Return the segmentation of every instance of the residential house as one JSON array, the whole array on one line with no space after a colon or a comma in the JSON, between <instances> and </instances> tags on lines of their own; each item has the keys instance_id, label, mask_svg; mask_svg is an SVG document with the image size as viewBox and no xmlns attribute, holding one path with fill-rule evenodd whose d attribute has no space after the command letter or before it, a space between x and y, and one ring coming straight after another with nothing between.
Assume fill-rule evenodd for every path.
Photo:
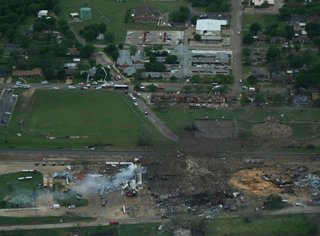
<instances>
[{"instance_id":1,"label":"residential house","mask_svg":"<svg viewBox=\"0 0 320 236\"><path fill-rule=\"evenodd\" d=\"M274 0L252 0L252 4L256 7L259 7L265 2L269 3L267 4L270 5L274 5L274 3L275 5Z\"/></svg>"},{"instance_id":2,"label":"residential house","mask_svg":"<svg viewBox=\"0 0 320 236\"><path fill-rule=\"evenodd\" d=\"M13 77L20 77L24 78L31 77L40 77L44 74L42 74L42 69L40 68L35 68L31 70L14 70L12 74Z\"/></svg>"},{"instance_id":3,"label":"residential house","mask_svg":"<svg viewBox=\"0 0 320 236\"><path fill-rule=\"evenodd\" d=\"M0 69L0 76L2 77L7 75L8 71L7 69L1 68Z\"/></svg>"},{"instance_id":4,"label":"residential house","mask_svg":"<svg viewBox=\"0 0 320 236\"><path fill-rule=\"evenodd\" d=\"M148 7L141 7L133 10L131 16L134 22L142 22L140 23L149 22L158 21L161 14L160 11L154 8Z\"/></svg>"},{"instance_id":5,"label":"residential house","mask_svg":"<svg viewBox=\"0 0 320 236\"><path fill-rule=\"evenodd\" d=\"M72 48L68 48L67 53L67 55L74 56L79 56L80 55L80 51L75 47L70 47Z\"/></svg>"},{"instance_id":6,"label":"residential house","mask_svg":"<svg viewBox=\"0 0 320 236\"><path fill-rule=\"evenodd\" d=\"M269 73L266 69L262 68L255 68L251 73L251 75L255 76L258 80L259 81L261 82L266 81L270 81L270 77Z\"/></svg>"}]
</instances>

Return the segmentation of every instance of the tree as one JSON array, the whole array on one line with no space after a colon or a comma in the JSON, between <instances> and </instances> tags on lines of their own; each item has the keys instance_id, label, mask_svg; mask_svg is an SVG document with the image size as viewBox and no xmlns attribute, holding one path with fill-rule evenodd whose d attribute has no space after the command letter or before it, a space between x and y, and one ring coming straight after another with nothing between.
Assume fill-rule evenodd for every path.
<instances>
[{"instance_id":1,"label":"tree","mask_svg":"<svg viewBox=\"0 0 320 236\"><path fill-rule=\"evenodd\" d=\"M44 75L47 80L54 80L55 78L55 73L54 69L50 68L49 68L44 71Z\"/></svg>"},{"instance_id":2,"label":"tree","mask_svg":"<svg viewBox=\"0 0 320 236\"><path fill-rule=\"evenodd\" d=\"M264 203L265 208L270 209L280 209L284 208L285 204L282 200L282 198L278 195L274 194L270 194L272 195L269 195Z\"/></svg>"},{"instance_id":3,"label":"tree","mask_svg":"<svg viewBox=\"0 0 320 236\"><path fill-rule=\"evenodd\" d=\"M111 45L106 48L105 47L105 52L111 56L113 60L115 60L116 61L119 55L119 51L116 45L113 44Z\"/></svg>"},{"instance_id":4,"label":"tree","mask_svg":"<svg viewBox=\"0 0 320 236\"><path fill-rule=\"evenodd\" d=\"M250 27L250 32L256 35L262 28L260 24L255 22L256 23L253 23Z\"/></svg>"},{"instance_id":5,"label":"tree","mask_svg":"<svg viewBox=\"0 0 320 236\"><path fill-rule=\"evenodd\" d=\"M305 28L309 37L311 38L315 37L320 36L320 23L316 22L310 22L308 23L307 23Z\"/></svg>"},{"instance_id":6,"label":"tree","mask_svg":"<svg viewBox=\"0 0 320 236\"><path fill-rule=\"evenodd\" d=\"M249 45L253 43L254 41L253 35L249 33L247 33L243 38L243 44Z\"/></svg>"},{"instance_id":7,"label":"tree","mask_svg":"<svg viewBox=\"0 0 320 236\"><path fill-rule=\"evenodd\" d=\"M257 84L258 80L256 76L251 75L247 77L247 81L250 86L253 86Z\"/></svg>"},{"instance_id":8,"label":"tree","mask_svg":"<svg viewBox=\"0 0 320 236\"><path fill-rule=\"evenodd\" d=\"M166 63L169 64L176 64L177 62L177 56L175 55L168 55L166 58Z\"/></svg>"},{"instance_id":9,"label":"tree","mask_svg":"<svg viewBox=\"0 0 320 236\"><path fill-rule=\"evenodd\" d=\"M189 18L191 14L191 13L188 7L182 6L178 11L174 11L170 13L169 18L170 16L170 21L180 23L185 23Z\"/></svg>"},{"instance_id":10,"label":"tree","mask_svg":"<svg viewBox=\"0 0 320 236\"><path fill-rule=\"evenodd\" d=\"M201 35L199 34L195 34L194 36L194 40L197 41L201 41Z\"/></svg>"},{"instance_id":11,"label":"tree","mask_svg":"<svg viewBox=\"0 0 320 236\"><path fill-rule=\"evenodd\" d=\"M266 56L266 60L269 62L274 61L274 60L279 58L281 54L281 53L280 49L274 46L270 46L267 51Z\"/></svg>"},{"instance_id":12,"label":"tree","mask_svg":"<svg viewBox=\"0 0 320 236\"><path fill-rule=\"evenodd\" d=\"M251 49L248 47L244 48L243 47L242 54L244 56L248 56L248 58L251 54Z\"/></svg>"},{"instance_id":13,"label":"tree","mask_svg":"<svg viewBox=\"0 0 320 236\"><path fill-rule=\"evenodd\" d=\"M89 58L94 51L95 50L94 46L93 46L89 44L86 45L80 49L80 56L83 58Z\"/></svg>"}]
</instances>

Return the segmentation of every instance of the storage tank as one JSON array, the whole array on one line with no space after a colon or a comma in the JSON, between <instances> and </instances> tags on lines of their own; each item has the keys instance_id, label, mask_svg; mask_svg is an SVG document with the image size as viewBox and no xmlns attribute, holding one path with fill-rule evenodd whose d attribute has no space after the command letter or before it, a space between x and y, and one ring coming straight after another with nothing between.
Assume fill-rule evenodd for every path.
<instances>
[{"instance_id":1,"label":"storage tank","mask_svg":"<svg viewBox=\"0 0 320 236\"><path fill-rule=\"evenodd\" d=\"M90 20L92 16L91 12L91 8L87 7L84 7L80 9L80 19L85 20Z\"/></svg>"}]
</instances>

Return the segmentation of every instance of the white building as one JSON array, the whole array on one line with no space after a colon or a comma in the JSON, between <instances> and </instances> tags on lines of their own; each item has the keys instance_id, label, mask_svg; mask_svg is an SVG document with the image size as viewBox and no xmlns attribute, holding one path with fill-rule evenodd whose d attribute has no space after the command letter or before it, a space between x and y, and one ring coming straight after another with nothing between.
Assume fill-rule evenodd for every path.
<instances>
[{"instance_id":1,"label":"white building","mask_svg":"<svg viewBox=\"0 0 320 236\"><path fill-rule=\"evenodd\" d=\"M228 23L228 21L226 20L205 19L199 19L197 20L196 29L196 33L200 35L202 40L221 40L221 32L222 26L226 26Z\"/></svg>"},{"instance_id":2,"label":"white building","mask_svg":"<svg viewBox=\"0 0 320 236\"><path fill-rule=\"evenodd\" d=\"M275 5L274 0L252 0L252 4L255 6L260 6L265 2L269 3L267 4L270 5L274 5L274 3Z\"/></svg>"},{"instance_id":3,"label":"white building","mask_svg":"<svg viewBox=\"0 0 320 236\"><path fill-rule=\"evenodd\" d=\"M48 15L48 10L40 10L38 13L38 18L40 18L45 17L45 19Z\"/></svg>"}]
</instances>

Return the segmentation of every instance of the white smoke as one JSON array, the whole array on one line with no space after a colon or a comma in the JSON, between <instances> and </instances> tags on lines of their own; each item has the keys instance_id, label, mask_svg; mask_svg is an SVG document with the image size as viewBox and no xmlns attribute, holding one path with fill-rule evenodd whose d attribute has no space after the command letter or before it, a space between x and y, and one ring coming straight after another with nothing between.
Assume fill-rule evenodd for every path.
<instances>
[{"instance_id":1,"label":"white smoke","mask_svg":"<svg viewBox=\"0 0 320 236\"><path fill-rule=\"evenodd\" d=\"M79 192L85 195L89 194L93 194L95 193L99 194L99 192L103 193L117 190L121 185L127 182L135 176L137 168L137 165L133 164L130 164L129 166L123 169L113 177L109 177L97 175L88 175L86 179L77 186L75 186L75 189Z\"/></svg>"}]
</instances>

